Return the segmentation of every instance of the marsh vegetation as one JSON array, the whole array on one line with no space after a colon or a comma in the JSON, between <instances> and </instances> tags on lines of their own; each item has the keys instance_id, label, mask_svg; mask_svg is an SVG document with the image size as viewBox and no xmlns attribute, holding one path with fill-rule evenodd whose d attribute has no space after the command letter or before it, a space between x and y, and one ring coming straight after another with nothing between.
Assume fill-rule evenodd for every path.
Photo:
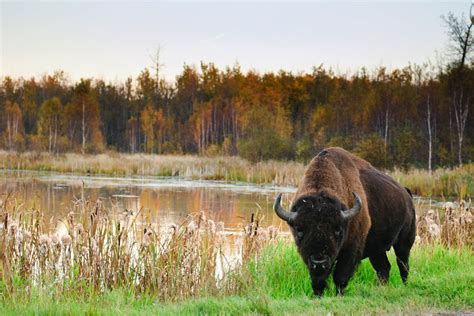
<instances>
[{"instance_id":1,"label":"marsh vegetation","mask_svg":"<svg viewBox=\"0 0 474 316\"><path fill-rule=\"evenodd\" d=\"M230 239L222 224L206 219L203 213L192 215L185 222L159 227L144 214L123 213L116 214L99 203L85 200L76 202L70 215L54 224L46 220L41 210L25 209L20 202L3 196L0 208L1 281L0 285L1 311L5 313L81 313L97 309L98 314L112 314L116 312L136 313L227 313L232 314L249 313L340 312L345 313L471 311L474 307L472 296L472 283L474 279L473 238L474 229L471 205L467 202L449 203L420 215L418 221L418 236L411 260L412 272L408 285L403 285L394 271L386 286L378 284L375 273L366 259L361 265L343 300L334 296L333 285L329 287L323 299L316 300L312 298L310 281L304 266L288 236L274 227L263 227L261 216L254 212L235 237L231 251L225 251Z\"/></svg>"}]
</instances>

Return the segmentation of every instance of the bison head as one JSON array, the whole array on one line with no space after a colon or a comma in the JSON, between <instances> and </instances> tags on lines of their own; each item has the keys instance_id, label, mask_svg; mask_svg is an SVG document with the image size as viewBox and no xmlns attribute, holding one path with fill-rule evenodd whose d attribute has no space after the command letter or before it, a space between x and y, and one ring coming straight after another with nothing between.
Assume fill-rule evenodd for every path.
<instances>
[{"instance_id":1,"label":"bison head","mask_svg":"<svg viewBox=\"0 0 474 316\"><path fill-rule=\"evenodd\" d=\"M275 201L274 208L277 215L288 223L291 228L298 250L303 260L307 266L311 277L315 294L319 295L323 294L317 290L319 283L324 284L321 288L324 288L326 279L330 273L342 246L347 237L349 220L358 214L361 209L362 205L360 198L357 194L353 192L355 200L354 206L350 209L336 198L330 196L324 193L313 195L300 196L293 204L290 212L284 210L281 204L281 194L278 195Z\"/></svg>"}]
</instances>

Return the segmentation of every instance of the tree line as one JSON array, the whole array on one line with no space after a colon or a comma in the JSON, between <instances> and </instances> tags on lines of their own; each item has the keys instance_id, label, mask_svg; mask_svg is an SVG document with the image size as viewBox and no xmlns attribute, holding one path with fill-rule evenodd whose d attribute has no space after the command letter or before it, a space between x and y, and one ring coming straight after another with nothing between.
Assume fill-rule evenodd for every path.
<instances>
[{"instance_id":1,"label":"tree line","mask_svg":"<svg viewBox=\"0 0 474 316\"><path fill-rule=\"evenodd\" d=\"M392 70L382 67L369 71L363 68L353 75L337 74L321 65L306 73L279 72L259 73L255 71L242 72L239 65L219 69L212 63L202 63L198 66L185 65L173 83L160 77L159 54L153 69L145 68L138 76L119 83L112 83L90 78L72 83L63 71L30 79L3 77L0 86L0 148L19 151L32 150L60 153L71 151L86 153L98 153L108 150L133 153L231 155L240 155L253 161L269 159L295 159L306 161L325 146L341 146L357 153L377 166L386 168L418 166L430 169L436 166L453 166L472 160L474 156L474 119L472 113L474 98L474 63L468 56L472 49L472 34L466 33L472 26L462 24L456 17L448 15L445 23L461 23L461 35L467 36L468 41L455 42L456 34L452 38L454 57L446 66L414 65ZM456 54L456 49L469 43Z\"/></svg>"}]
</instances>

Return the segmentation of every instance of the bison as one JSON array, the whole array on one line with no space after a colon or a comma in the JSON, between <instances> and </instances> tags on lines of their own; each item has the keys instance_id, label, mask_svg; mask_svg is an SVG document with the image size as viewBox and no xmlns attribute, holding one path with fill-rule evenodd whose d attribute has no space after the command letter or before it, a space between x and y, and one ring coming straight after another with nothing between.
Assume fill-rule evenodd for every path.
<instances>
[{"instance_id":1,"label":"bison","mask_svg":"<svg viewBox=\"0 0 474 316\"><path fill-rule=\"evenodd\" d=\"M333 278L336 288L336 294L342 295L360 260L368 257L381 283L387 283L391 266L385 253L393 246L397 259L397 263L402 280L406 282L409 271L409 255L416 236L416 224L415 211L410 191L399 184L389 176L373 167L371 164L341 148L333 147L322 151L311 160L296 193L290 211L286 211L281 205L281 193L275 199L274 210L279 217L288 223L300 255L307 267L311 278L313 291L316 296L321 296L326 286L326 281L334 266Z\"/></svg>"}]
</instances>

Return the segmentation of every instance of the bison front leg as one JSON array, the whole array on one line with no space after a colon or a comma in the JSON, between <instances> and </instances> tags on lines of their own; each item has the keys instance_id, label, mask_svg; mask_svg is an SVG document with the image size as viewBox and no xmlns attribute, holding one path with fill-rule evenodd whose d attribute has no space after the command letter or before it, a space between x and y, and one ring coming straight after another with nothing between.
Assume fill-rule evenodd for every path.
<instances>
[{"instance_id":1,"label":"bison front leg","mask_svg":"<svg viewBox=\"0 0 474 316\"><path fill-rule=\"evenodd\" d=\"M337 260L333 276L333 279L336 286L336 295L344 295L344 291L347 286L350 279L352 277L357 266L360 261L360 257L355 253L346 253L344 254L340 254Z\"/></svg>"},{"instance_id":2,"label":"bison front leg","mask_svg":"<svg viewBox=\"0 0 474 316\"><path fill-rule=\"evenodd\" d=\"M326 280L314 280L313 278L312 283L312 287L314 295L318 297L321 297L327 285Z\"/></svg>"},{"instance_id":3,"label":"bison front leg","mask_svg":"<svg viewBox=\"0 0 474 316\"><path fill-rule=\"evenodd\" d=\"M370 256L369 259L372 265L376 271L378 277L381 284L385 284L388 282L391 266L391 265L384 250L383 252L376 254Z\"/></svg>"}]
</instances>

